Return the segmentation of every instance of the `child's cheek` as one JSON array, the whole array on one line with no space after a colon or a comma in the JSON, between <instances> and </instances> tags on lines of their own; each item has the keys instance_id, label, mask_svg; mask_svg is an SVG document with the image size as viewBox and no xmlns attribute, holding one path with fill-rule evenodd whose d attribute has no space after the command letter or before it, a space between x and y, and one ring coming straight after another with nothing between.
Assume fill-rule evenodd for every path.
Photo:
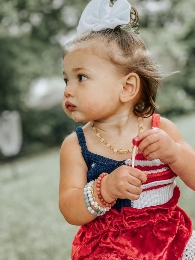
<instances>
[{"instance_id":1,"label":"child's cheek","mask_svg":"<svg viewBox=\"0 0 195 260\"><path fill-rule=\"evenodd\" d=\"M88 114L95 114L93 113L97 114L97 109L95 104L91 102L85 102L87 103L83 104L83 111L87 113Z\"/></svg>"}]
</instances>

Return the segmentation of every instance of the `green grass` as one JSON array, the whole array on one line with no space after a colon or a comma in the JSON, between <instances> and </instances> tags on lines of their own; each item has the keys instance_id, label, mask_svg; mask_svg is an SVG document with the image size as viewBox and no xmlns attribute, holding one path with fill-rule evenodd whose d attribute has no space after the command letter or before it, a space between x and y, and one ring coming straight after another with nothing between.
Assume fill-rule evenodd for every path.
<instances>
[{"instance_id":1,"label":"green grass","mask_svg":"<svg viewBox=\"0 0 195 260\"><path fill-rule=\"evenodd\" d=\"M5 165L0 167L0 198L1 202L0 227L0 260L66 260L70 259L70 249L72 240L77 228L67 224L58 209L58 194L59 172L59 150L54 150L42 155L20 160L12 165Z\"/></svg>"},{"instance_id":2,"label":"green grass","mask_svg":"<svg viewBox=\"0 0 195 260\"><path fill-rule=\"evenodd\" d=\"M0 203L1 207L0 222L0 260L69 260L71 244L73 238L78 228L67 224L60 212L58 206L59 165L59 150L55 149L46 153L28 158L21 159L14 163L0 166ZM194 205L195 193L178 180L178 183L182 190L182 194L179 205L186 210L195 224L195 209ZM194 131L195 121L195 115L174 120L183 134L185 140L195 147Z\"/></svg>"}]
</instances>

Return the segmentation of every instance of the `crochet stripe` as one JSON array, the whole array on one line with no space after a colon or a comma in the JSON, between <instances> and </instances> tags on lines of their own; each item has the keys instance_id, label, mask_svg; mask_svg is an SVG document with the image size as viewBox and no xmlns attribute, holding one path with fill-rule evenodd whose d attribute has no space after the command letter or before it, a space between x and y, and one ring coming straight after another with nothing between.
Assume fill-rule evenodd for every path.
<instances>
[{"instance_id":1,"label":"crochet stripe","mask_svg":"<svg viewBox=\"0 0 195 260\"><path fill-rule=\"evenodd\" d=\"M174 182L172 183L167 185L159 188L157 189L153 189L144 191L140 194L140 198L137 200L132 201L132 207L134 208L141 209L147 207L155 206L164 204L168 202L173 196L173 192L176 185L176 183Z\"/></svg>"}]
</instances>

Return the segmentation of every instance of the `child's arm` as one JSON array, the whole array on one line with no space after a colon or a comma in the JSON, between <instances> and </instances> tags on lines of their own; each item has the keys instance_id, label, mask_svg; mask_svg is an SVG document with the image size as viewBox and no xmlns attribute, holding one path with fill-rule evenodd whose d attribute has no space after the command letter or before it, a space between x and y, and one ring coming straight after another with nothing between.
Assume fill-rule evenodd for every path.
<instances>
[{"instance_id":1,"label":"child's arm","mask_svg":"<svg viewBox=\"0 0 195 260\"><path fill-rule=\"evenodd\" d=\"M91 221L97 217L93 215L88 211L85 203L84 196L84 188L87 182L87 173L88 169L82 156L81 152L81 148L78 143L78 140L75 133L73 133L65 139L62 145L60 155L60 183L59 206L61 211L66 220L71 224L76 225L82 225L87 223ZM146 175L141 171L124 165L109 174L109 178L112 191L112 197L111 198L108 196L112 201L117 198L138 199L141 192L142 191L141 186L142 182L146 181ZM99 205L103 206L100 201L98 201ZM104 190L108 188L105 186Z\"/></svg>"},{"instance_id":2,"label":"child's arm","mask_svg":"<svg viewBox=\"0 0 195 260\"><path fill-rule=\"evenodd\" d=\"M177 128L172 122L165 118L161 118L160 128L159 130L153 129L145 131L138 135L137 140L143 140L139 146L139 151L143 153L145 157L149 160L151 160L159 158L163 163L167 163L170 167L185 183L188 186L195 191L195 150L183 140L182 136Z\"/></svg>"},{"instance_id":3,"label":"child's arm","mask_svg":"<svg viewBox=\"0 0 195 260\"><path fill-rule=\"evenodd\" d=\"M77 140L76 133L73 133L65 139L62 145L60 153L60 184L59 191L60 189L59 198L59 207L61 212L65 218L70 224L77 225L82 225L87 223L95 219L95 216L90 213L87 209L84 198L84 186L86 185L87 181L86 175L87 171L87 167L81 153L81 149L79 145Z\"/></svg>"}]
</instances>

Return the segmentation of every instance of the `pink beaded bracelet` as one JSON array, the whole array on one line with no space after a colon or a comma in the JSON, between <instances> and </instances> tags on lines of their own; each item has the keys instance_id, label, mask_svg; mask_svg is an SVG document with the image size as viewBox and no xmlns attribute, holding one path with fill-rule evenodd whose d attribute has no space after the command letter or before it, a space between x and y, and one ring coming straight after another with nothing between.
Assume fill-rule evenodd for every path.
<instances>
[{"instance_id":1,"label":"pink beaded bracelet","mask_svg":"<svg viewBox=\"0 0 195 260\"><path fill-rule=\"evenodd\" d=\"M102 196L101 191L101 182L103 178L107 175L109 174L107 173L101 173L97 179L96 183L96 187L97 195L102 204L107 207L113 207L111 206L115 205L116 201L116 199L112 202L110 203L106 202Z\"/></svg>"}]
</instances>

